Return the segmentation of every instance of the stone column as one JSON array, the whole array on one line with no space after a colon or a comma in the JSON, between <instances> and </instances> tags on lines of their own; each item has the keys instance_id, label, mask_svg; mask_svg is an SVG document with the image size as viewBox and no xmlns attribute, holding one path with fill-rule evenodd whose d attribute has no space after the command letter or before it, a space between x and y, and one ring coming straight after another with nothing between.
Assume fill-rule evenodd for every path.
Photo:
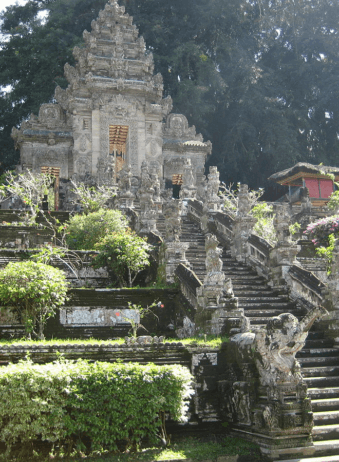
<instances>
[{"instance_id":1,"label":"stone column","mask_svg":"<svg viewBox=\"0 0 339 462\"><path fill-rule=\"evenodd\" d=\"M238 200L238 208L237 215L234 220L233 227L233 238L231 246L231 255L240 262L245 262L249 252L247 242L252 232L254 226L257 220L253 216L249 215L251 209L251 205L249 196L248 185L242 184L239 189Z\"/></svg>"},{"instance_id":2,"label":"stone column","mask_svg":"<svg viewBox=\"0 0 339 462\"><path fill-rule=\"evenodd\" d=\"M274 211L276 215L274 221L274 226L276 230L278 243L270 252L270 267L273 283L275 287L280 287L286 284L285 278L288 271L291 266L296 263L296 256L299 250L296 244L291 239L289 229L290 219L289 208L289 204L276 204L274 207Z\"/></svg>"},{"instance_id":3,"label":"stone column","mask_svg":"<svg viewBox=\"0 0 339 462\"><path fill-rule=\"evenodd\" d=\"M206 201L209 212L216 212L220 211L222 201L219 195L218 196L220 183L219 177L220 175L218 171L216 166L210 166L209 169L207 188L207 194Z\"/></svg>"},{"instance_id":4,"label":"stone column","mask_svg":"<svg viewBox=\"0 0 339 462\"><path fill-rule=\"evenodd\" d=\"M183 181L180 192L180 198L183 199L195 199L197 194L197 188L195 184L195 180L194 176L193 169L190 158L186 159L185 159L183 167L183 178L182 176Z\"/></svg>"},{"instance_id":5,"label":"stone column","mask_svg":"<svg viewBox=\"0 0 339 462\"><path fill-rule=\"evenodd\" d=\"M223 263L220 257L222 253L222 248L218 247L218 239L212 234L206 234L205 238L206 260L206 275L202 286L197 289L198 308L196 318L196 326L203 328L204 332L216 335L232 333L238 333L243 325L244 319L244 310L238 310L238 301L233 292L232 281L226 278L222 270Z\"/></svg>"},{"instance_id":6,"label":"stone column","mask_svg":"<svg viewBox=\"0 0 339 462\"><path fill-rule=\"evenodd\" d=\"M96 109L92 111L92 172L91 172L94 177L98 176L97 175L97 167L100 156L100 148L101 150L100 141L100 113L99 109ZM110 153L106 153L105 157Z\"/></svg>"},{"instance_id":7,"label":"stone column","mask_svg":"<svg viewBox=\"0 0 339 462\"><path fill-rule=\"evenodd\" d=\"M182 205L180 200L172 199L171 200L163 204L163 213L165 220L166 233L164 241L165 253L165 259L164 263L166 268L166 281L170 283L174 283L174 274L175 270L180 263L182 263L189 267L189 263L186 259L185 253L189 247L189 242L180 242L181 228L181 219L180 214Z\"/></svg>"},{"instance_id":8,"label":"stone column","mask_svg":"<svg viewBox=\"0 0 339 462\"><path fill-rule=\"evenodd\" d=\"M124 166L117 175L118 177L118 190L117 199L119 208L133 208L134 199L134 195L131 190L131 181L132 177L131 166L130 164L125 164Z\"/></svg>"}]
</instances>

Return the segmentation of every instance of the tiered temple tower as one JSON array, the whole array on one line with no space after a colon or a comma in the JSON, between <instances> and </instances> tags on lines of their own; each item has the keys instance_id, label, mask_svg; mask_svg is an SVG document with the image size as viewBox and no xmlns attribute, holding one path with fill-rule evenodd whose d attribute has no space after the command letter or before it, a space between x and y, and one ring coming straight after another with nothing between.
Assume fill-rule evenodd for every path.
<instances>
[{"instance_id":1,"label":"tiered temple tower","mask_svg":"<svg viewBox=\"0 0 339 462\"><path fill-rule=\"evenodd\" d=\"M161 74L154 75L153 53L146 51L144 39L140 35L131 18L115 0L110 0L96 21L92 21L92 32L84 31L84 47L74 47L75 67L65 64L65 75L69 83L66 91L57 86L55 93L56 103L44 104L40 107L38 118L32 114L28 121L23 122L19 130L14 127L12 135L21 152L20 169L29 169L36 173L49 169L61 179L67 180L74 176L79 180L90 178L99 184L115 182L116 176L125 163L130 164L134 176L139 177L142 162L146 161L162 178L172 181L182 174L185 161L190 156L198 183L202 176L207 155L211 153L211 142L204 143L201 135L197 135L194 127L189 127L186 117L180 114L169 114L172 108L172 97L163 98L163 80Z\"/></svg>"}]
</instances>

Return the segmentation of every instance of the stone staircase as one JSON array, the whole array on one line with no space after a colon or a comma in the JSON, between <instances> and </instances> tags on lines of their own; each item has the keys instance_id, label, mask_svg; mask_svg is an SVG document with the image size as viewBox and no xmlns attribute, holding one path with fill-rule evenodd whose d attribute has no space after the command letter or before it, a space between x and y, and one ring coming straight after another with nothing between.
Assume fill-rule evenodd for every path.
<instances>
[{"instance_id":1,"label":"stone staircase","mask_svg":"<svg viewBox=\"0 0 339 462\"><path fill-rule=\"evenodd\" d=\"M333 340L326 338L324 332L318 331L316 322L308 336L305 347L298 353L297 357L300 363L303 377L308 386L308 392L312 400L312 407L314 415L314 423L313 434L314 446L309 448L299 448L293 449L293 457L298 456L292 460L288 454L290 450L286 450L286 455L281 454L279 461L290 462L339 462L339 349L334 346ZM303 314L295 302L291 302L287 293L278 292L269 286L266 281L246 265L238 262L231 256L229 251L224 250L222 258L223 262L223 270L227 278L232 278L234 295L238 298L239 308L243 308L246 316L250 319L252 328L259 328L265 325L270 317L289 312L300 318ZM181 241L190 242L190 247L186 254L187 259L190 263L192 269L202 282L205 274L205 239L197 224L183 216ZM163 231L163 223L159 223L158 231Z\"/></svg>"},{"instance_id":2,"label":"stone staircase","mask_svg":"<svg viewBox=\"0 0 339 462\"><path fill-rule=\"evenodd\" d=\"M313 438L314 444L312 457L302 457L302 449L300 449L300 458L287 459L283 462L297 462L301 460L304 462L339 462L339 349L333 346L333 340L324 337L324 333L316 330L316 328L310 332L304 348L297 354L297 358L301 365L301 371L305 381L308 386L308 393L312 401L312 408L314 417Z\"/></svg>"}]
</instances>

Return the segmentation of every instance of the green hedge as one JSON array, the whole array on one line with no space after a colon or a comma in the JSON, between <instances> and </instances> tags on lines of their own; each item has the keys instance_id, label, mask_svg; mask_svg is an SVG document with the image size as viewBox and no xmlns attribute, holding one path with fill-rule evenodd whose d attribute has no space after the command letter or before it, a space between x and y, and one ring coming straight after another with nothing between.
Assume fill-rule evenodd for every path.
<instances>
[{"instance_id":1,"label":"green hedge","mask_svg":"<svg viewBox=\"0 0 339 462\"><path fill-rule=\"evenodd\" d=\"M169 412L174 420L184 421L189 398L193 394L192 377L188 370L181 366L165 366L113 363L89 363L83 360L76 362L62 361L45 365L34 365L30 360L0 368L0 440L6 444L8 455L16 444L25 445L39 439L50 442L67 443L70 448L85 442L87 448L91 450L107 449L112 451L137 445L144 436L154 439L161 424L160 413Z\"/></svg>"}]
</instances>

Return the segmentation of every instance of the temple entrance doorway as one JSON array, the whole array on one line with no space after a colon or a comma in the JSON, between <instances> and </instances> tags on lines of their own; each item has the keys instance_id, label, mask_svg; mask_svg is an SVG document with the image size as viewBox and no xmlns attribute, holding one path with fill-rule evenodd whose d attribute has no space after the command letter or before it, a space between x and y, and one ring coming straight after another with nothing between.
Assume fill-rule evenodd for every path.
<instances>
[{"instance_id":1,"label":"temple entrance doorway","mask_svg":"<svg viewBox=\"0 0 339 462\"><path fill-rule=\"evenodd\" d=\"M47 195L47 199L51 210L58 211L59 209L59 196L60 174L60 168L54 167L49 167L45 166L41 168L41 173L49 175L51 178L51 183L46 195Z\"/></svg>"},{"instance_id":2,"label":"temple entrance doorway","mask_svg":"<svg viewBox=\"0 0 339 462\"><path fill-rule=\"evenodd\" d=\"M182 174L175 174L173 175L172 176L173 194L173 198L178 199L180 194L181 186L183 183Z\"/></svg>"},{"instance_id":3,"label":"temple entrance doorway","mask_svg":"<svg viewBox=\"0 0 339 462\"><path fill-rule=\"evenodd\" d=\"M126 161L127 152L128 126L120 125L110 125L109 128L109 154L113 156L114 174L114 181L116 181L116 176L118 172L122 169Z\"/></svg>"}]
</instances>

